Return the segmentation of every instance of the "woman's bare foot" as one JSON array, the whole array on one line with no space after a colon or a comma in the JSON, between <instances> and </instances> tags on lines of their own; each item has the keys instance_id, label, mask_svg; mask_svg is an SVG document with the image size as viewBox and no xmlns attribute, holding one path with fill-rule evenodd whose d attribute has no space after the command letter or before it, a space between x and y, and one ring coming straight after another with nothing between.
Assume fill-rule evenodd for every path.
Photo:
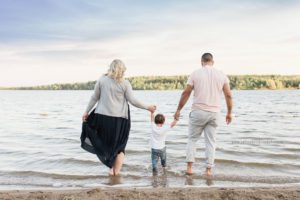
<instances>
[{"instance_id":1,"label":"woman's bare foot","mask_svg":"<svg viewBox=\"0 0 300 200\"><path fill-rule=\"evenodd\" d=\"M111 176L114 176L114 169L112 167L109 172L110 177Z\"/></svg>"},{"instance_id":2,"label":"woman's bare foot","mask_svg":"<svg viewBox=\"0 0 300 200\"><path fill-rule=\"evenodd\" d=\"M115 161L113 168L114 176L120 175L118 174L120 173L123 163L124 159L124 155L125 156L123 152L122 152L118 154Z\"/></svg>"}]
</instances>

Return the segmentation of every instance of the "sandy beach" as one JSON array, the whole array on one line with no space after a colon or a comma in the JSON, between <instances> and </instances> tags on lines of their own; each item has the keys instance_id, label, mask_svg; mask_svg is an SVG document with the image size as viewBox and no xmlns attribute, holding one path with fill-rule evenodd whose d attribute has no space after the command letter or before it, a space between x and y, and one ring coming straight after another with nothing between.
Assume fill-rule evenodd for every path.
<instances>
[{"instance_id":1,"label":"sandy beach","mask_svg":"<svg viewBox=\"0 0 300 200\"><path fill-rule=\"evenodd\" d=\"M80 189L58 189L52 190L54 189L16 190L12 190L0 191L0 200L12 200L16 199L21 200L29 199L50 200L76 200L83 199L87 200L106 199L136 199L155 200L160 199L164 200L179 199L192 199L190 200L199 199L234 199L238 200L257 199L284 199L293 200L300 199L300 187L271 187L235 188L164 188L102 188Z\"/></svg>"}]
</instances>

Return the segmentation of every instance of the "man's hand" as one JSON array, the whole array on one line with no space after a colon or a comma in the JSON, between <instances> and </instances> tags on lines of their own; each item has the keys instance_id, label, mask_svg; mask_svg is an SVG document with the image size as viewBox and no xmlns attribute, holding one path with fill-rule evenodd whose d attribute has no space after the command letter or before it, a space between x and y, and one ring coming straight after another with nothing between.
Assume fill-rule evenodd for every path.
<instances>
[{"instance_id":1,"label":"man's hand","mask_svg":"<svg viewBox=\"0 0 300 200\"><path fill-rule=\"evenodd\" d=\"M188 100L193 90L193 86L188 84L182 93L181 96L177 109L176 113L174 115L174 119L178 121L180 116L180 111L184 106Z\"/></svg>"},{"instance_id":2,"label":"man's hand","mask_svg":"<svg viewBox=\"0 0 300 200\"><path fill-rule=\"evenodd\" d=\"M88 116L89 116L87 112L84 112L83 116L82 117L82 121L85 122L87 121Z\"/></svg>"},{"instance_id":3,"label":"man's hand","mask_svg":"<svg viewBox=\"0 0 300 200\"><path fill-rule=\"evenodd\" d=\"M174 120L178 121L180 117L180 110L177 110L174 115Z\"/></svg>"},{"instance_id":4,"label":"man's hand","mask_svg":"<svg viewBox=\"0 0 300 200\"><path fill-rule=\"evenodd\" d=\"M150 105L152 106L149 106L147 110L151 112L152 113L154 113L156 109L156 106L154 105Z\"/></svg>"},{"instance_id":5,"label":"man's hand","mask_svg":"<svg viewBox=\"0 0 300 200\"><path fill-rule=\"evenodd\" d=\"M170 125L171 129L172 128L177 124L177 120L173 120L173 121Z\"/></svg>"},{"instance_id":6,"label":"man's hand","mask_svg":"<svg viewBox=\"0 0 300 200\"><path fill-rule=\"evenodd\" d=\"M230 124L232 120L232 116L231 113L227 113L226 118L226 123L229 124Z\"/></svg>"}]
</instances>

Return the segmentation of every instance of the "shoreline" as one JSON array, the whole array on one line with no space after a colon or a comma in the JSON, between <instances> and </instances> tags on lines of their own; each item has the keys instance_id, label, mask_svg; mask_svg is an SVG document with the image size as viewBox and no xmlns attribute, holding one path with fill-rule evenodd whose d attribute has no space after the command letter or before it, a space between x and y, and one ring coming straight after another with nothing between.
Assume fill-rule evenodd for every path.
<instances>
[{"instance_id":1,"label":"shoreline","mask_svg":"<svg viewBox=\"0 0 300 200\"><path fill-rule=\"evenodd\" d=\"M295 90L300 89L300 75L278 75L274 74L264 75L256 75L227 75L230 80L230 88L238 90L266 90ZM185 88L187 80L189 75L172 75L162 76L156 75L158 76L140 76L128 77L124 78L130 81L134 90L182 90ZM60 83L56 82L52 83L36 83L33 85L21 86L17 86L1 85L0 89L4 89L13 90L17 89L24 90L93 90L96 82L95 80L91 81L81 82L64 83Z\"/></svg>"},{"instance_id":2,"label":"shoreline","mask_svg":"<svg viewBox=\"0 0 300 200\"><path fill-rule=\"evenodd\" d=\"M295 186L287 187L252 187L248 188L234 187L195 187L173 188L106 188L99 188L65 189L61 188L53 189L33 189L11 190L0 190L0 199L8 200L13 199L25 200L26 199L37 199L42 200L51 199L75 200L83 199L87 200L104 199L161 199L165 200L178 199L247 199L300 199L300 186Z\"/></svg>"},{"instance_id":3,"label":"shoreline","mask_svg":"<svg viewBox=\"0 0 300 200\"><path fill-rule=\"evenodd\" d=\"M0 91L92 91L92 89L56 89L58 90L52 89L32 89L10 88L0 88ZM230 89L233 91L295 91L300 90L300 88L285 88L277 89L259 88L254 88L252 89ZM181 91L184 89L134 89L134 91Z\"/></svg>"}]
</instances>

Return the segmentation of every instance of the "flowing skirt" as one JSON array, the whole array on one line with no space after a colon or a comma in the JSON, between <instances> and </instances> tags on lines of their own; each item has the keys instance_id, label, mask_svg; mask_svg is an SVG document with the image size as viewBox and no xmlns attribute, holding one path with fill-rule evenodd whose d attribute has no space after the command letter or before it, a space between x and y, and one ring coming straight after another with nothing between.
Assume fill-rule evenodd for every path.
<instances>
[{"instance_id":1,"label":"flowing skirt","mask_svg":"<svg viewBox=\"0 0 300 200\"><path fill-rule=\"evenodd\" d=\"M85 150L91 153L96 154L100 161L108 167L112 168L117 155L121 152L125 153L125 148L127 143L131 125L129 106L128 108L128 119L117 117L108 116L96 113L95 114L95 110L92 111L87 120L87 122L83 122L82 126L81 143L81 147Z\"/></svg>"}]
</instances>

